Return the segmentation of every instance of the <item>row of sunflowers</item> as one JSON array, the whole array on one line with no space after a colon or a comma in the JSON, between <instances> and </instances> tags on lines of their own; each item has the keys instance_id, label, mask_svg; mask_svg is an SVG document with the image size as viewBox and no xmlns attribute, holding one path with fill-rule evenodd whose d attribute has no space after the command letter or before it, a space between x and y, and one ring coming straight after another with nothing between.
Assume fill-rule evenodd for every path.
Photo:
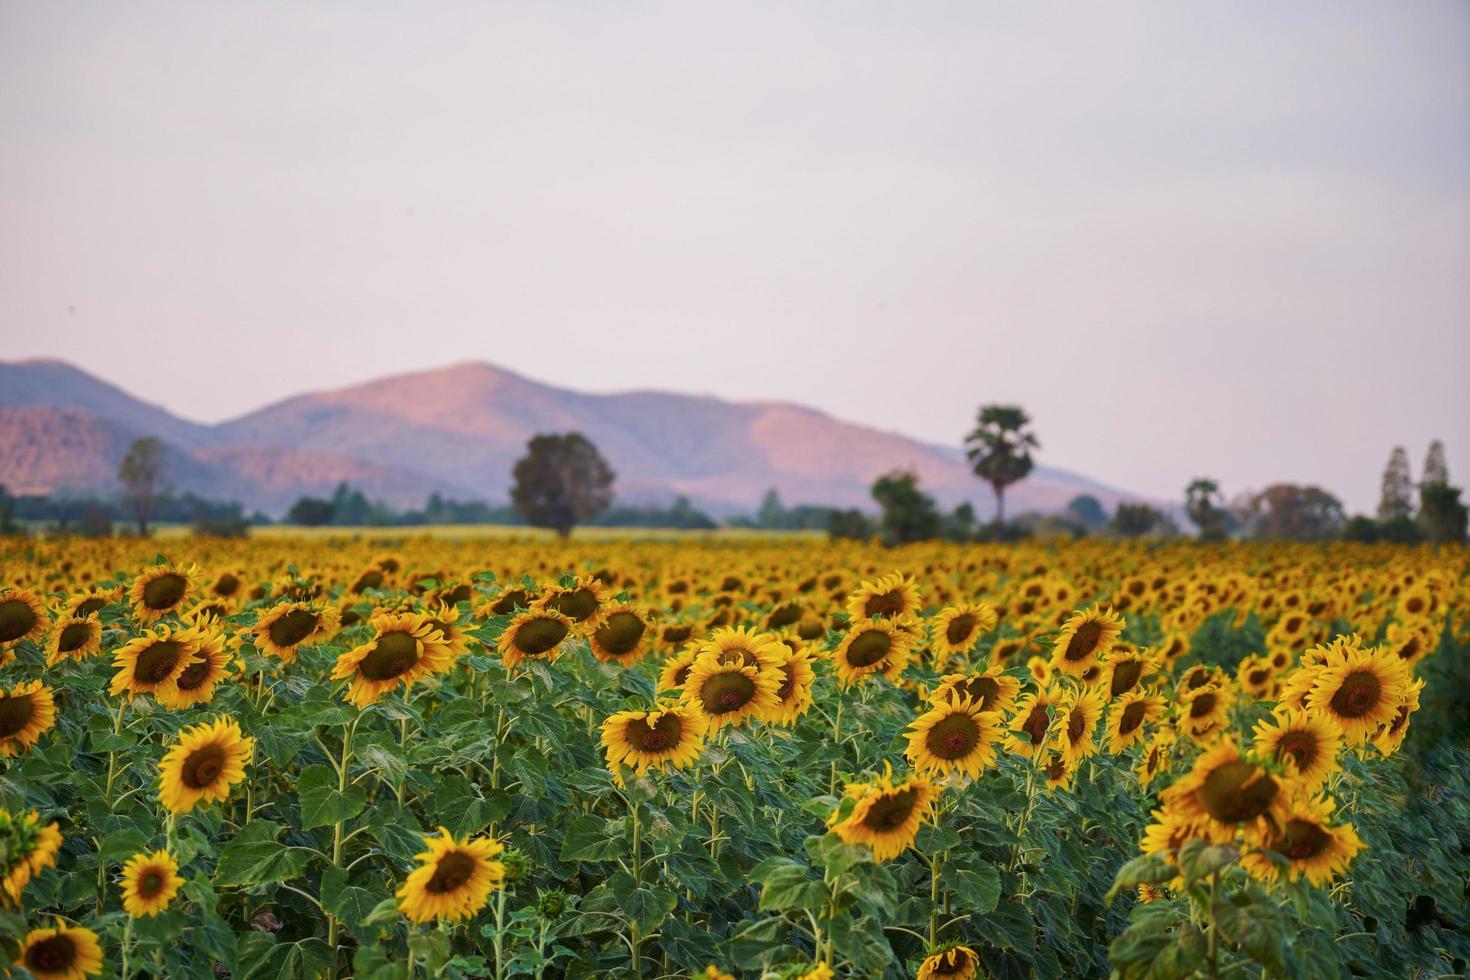
<instances>
[{"instance_id":1,"label":"row of sunflowers","mask_svg":"<svg viewBox=\"0 0 1470 980\"><path fill-rule=\"evenodd\" d=\"M138 541L33 540L8 547L0 569L0 957L36 977L136 976L935 977L1442 974L1465 969L1470 806L1464 711L1470 554L1373 546L1127 544L871 547L693 539L655 542L185 541L156 556Z\"/></svg>"}]
</instances>

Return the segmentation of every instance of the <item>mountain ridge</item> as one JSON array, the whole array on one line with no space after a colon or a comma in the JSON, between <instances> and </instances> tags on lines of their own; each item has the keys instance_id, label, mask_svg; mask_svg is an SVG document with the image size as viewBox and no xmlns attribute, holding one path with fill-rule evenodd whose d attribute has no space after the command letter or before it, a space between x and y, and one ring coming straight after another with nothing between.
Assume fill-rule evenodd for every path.
<instances>
[{"instance_id":1,"label":"mountain ridge","mask_svg":"<svg viewBox=\"0 0 1470 980\"><path fill-rule=\"evenodd\" d=\"M505 500L512 466L531 434L548 431L581 431L600 448L618 474L617 495L624 503L664 503L681 494L720 516L753 510L765 490L774 486L787 502L872 507L866 491L873 478L898 466L915 469L924 487L946 506L970 499L982 516L993 509L989 489L973 477L959 448L932 444L899 433L843 421L822 410L788 401L740 401L654 389L599 393L559 387L484 361L470 360L294 395L216 424L193 422L147 402L61 359L0 362L0 411L48 407L74 414L0 420L0 460L29 461L30 471L0 477L0 482L39 487L37 444L66 435L37 429L85 428L85 415L107 424L89 429L88 458L69 467L93 485L50 488L97 491L122 433L156 435L168 444L196 485L237 486L243 504L279 512L308 487L318 489L336 475L395 507L416 506L434 489L456 497ZM1059 510L1076 493L1091 492L1106 506L1137 497L1068 471L1041 466L1007 494L1012 510ZM50 482L69 469L52 461Z\"/></svg>"}]
</instances>

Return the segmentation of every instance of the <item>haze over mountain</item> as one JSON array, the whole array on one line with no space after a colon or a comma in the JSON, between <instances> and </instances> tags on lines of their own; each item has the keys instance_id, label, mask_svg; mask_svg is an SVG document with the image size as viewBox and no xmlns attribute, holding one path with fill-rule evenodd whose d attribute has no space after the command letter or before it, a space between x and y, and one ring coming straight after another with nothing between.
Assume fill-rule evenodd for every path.
<instances>
[{"instance_id":1,"label":"haze over mountain","mask_svg":"<svg viewBox=\"0 0 1470 980\"><path fill-rule=\"evenodd\" d=\"M177 488L279 514L301 494L323 494L344 479L392 507L418 506L434 490L460 499L506 500L512 467L532 434L578 430L596 443L617 473L617 498L631 504L665 502L680 494L718 515L753 511L765 490L775 487L786 502L872 507L868 488L875 477L894 468L911 468L945 507L969 499L983 516L994 509L989 489L970 474L959 448L939 446L839 420L810 408L784 402L731 402L712 397L655 391L593 394L558 388L479 361L386 377L339 389L301 394L212 427L179 418L61 360L0 362L0 481L17 493L112 492L118 462L135 436L156 435L169 446L170 479ZM1032 476L1008 491L1009 512L1059 510L1077 493L1092 493L1107 507L1134 496L1065 471L1038 465Z\"/></svg>"}]
</instances>

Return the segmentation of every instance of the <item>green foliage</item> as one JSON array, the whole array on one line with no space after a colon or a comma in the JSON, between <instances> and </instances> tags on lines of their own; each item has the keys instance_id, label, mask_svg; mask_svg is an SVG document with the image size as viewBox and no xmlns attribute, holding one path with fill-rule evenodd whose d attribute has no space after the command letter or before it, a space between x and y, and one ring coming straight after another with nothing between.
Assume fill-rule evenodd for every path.
<instances>
[{"instance_id":1,"label":"green foliage","mask_svg":"<svg viewBox=\"0 0 1470 980\"><path fill-rule=\"evenodd\" d=\"M565 538L576 524L584 522L606 510L611 502L614 473L593 444L578 432L557 435L543 434L534 436L527 444L527 453L514 465L511 499L517 511L531 526L549 528Z\"/></svg>"},{"instance_id":2,"label":"green foliage","mask_svg":"<svg viewBox=\"0 0 1470 980\"><path fill-rule=\"evenodd\" d=\"M995 523L1004 525L1004 492L1007 487L1028 475L1035 464L1030 451L1040 448L1039 440L1029 428L1030 418L1020 406L990 404L978 409L976 426L965 438L966 453L975 475L989 483L996 495L997 509Z\"/></svg>"},{"instance_id":3,"label":"green foliage","mask_svg":"<svg viewBox=\"0 0 1470 980\"><path fill-rule=\"evenodd\" d=\"M917 474L911 471L893 471L878 478L871 487L871 495L881 509L879 528L883 542L891 546L932 539L939 535L941 520L932 497L919 489Z\"/></svg>"}]
</instances>

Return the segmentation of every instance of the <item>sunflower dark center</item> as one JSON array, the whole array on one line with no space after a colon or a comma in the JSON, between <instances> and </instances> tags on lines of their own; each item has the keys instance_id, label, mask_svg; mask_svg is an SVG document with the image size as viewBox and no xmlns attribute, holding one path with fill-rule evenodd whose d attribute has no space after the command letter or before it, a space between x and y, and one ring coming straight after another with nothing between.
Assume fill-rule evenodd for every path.
<instances>
[{"instance_id":1,"label":"sunflower dark center","mask_svg":"<svg viewBox=\"0 0 1470 980\"><path fill-rule=\"evenodd\" d=\"M793 603L788 603L773 610L768 619L768 628L776 630L797 622L801 619L803 611L800 605Z\"/></svg>"},{"instance_id":2,"label":"sunflower dark center","mask_svg":"<svg viewBox=\"0 0 1470 980\"><path fill-rule=\"evenodd\" d=\"M685 664L677 669L673 676L673 682L674 686L682 686L687 680L692 664Z\"/></svg>"},{"instance_id":3,"label":"sunflower dark center","mask_svg":"<svg viewBox=\"0 0 1470 980\"><path fill-rule=\"evenodd\" d=\"M472 597L473 591L470 585L461 583L441 596L442 601L447 605L451 607L455 606L461 602L469 601Z\"/></svg>"},{"instance_id":4,"label":"sunflower dark center","mask_svg":"<svg viewBox=\"0 0 1470 980\"><path fill-rule=\"evenodd\" d=\"M948 976L961 974L969 971L971 964L969 955L960 950L951 950L938 956L931 972L937 976Z\"/></svg>"},{"instance_id":5,"label":"sunflower dark center","mask_svg":"<svg viewBox=\"0 0 1470 980\"><path fill-rule=\"evenodd\" d=\"M181 779L184 784L193 790L203 790L213 785L219 778L225 767L226 761L226 753L224 748L217 744L210 744L197 749L186 758L182 766Z\"/></svg>"},{"instance_id":6,"label":"sunflower dark center","mask_svg":"<svg viewBox=\"0 0 1470 980\"><path fill-rule=\"evenodd\" d=\"M1039 745L1045 737L1050 724L1050 714L1048 706L1038 704L1032 708L1021 728L1026 734L1033 745Z\"/></svg>"},{"instance_id":7,"label":"sunflower dark center","mask_svg":"<svg viewBox=\"0 0 1470 980\"><path fill-rule=\"evenodd\" d=\"M318 626L319 618L316 613L301 609L294 609L279 617L270 624L268 631L270 639L276 646L284 648L293 647L305 640Z\"/></svg>"},{"instance_id":8,"label":"sunflower dark center","mask_svg":"<svg viewBox=\"0 0 1470 980\"><path fill-rule=\"evenodd\" d=\"M377 570L371 570L363 573L353 585L351 591L355 594L359 594L369 589L376 589L381 587L384 581L384 576L382 572Z\"/></svg>"},{"instance_id":9,"label":"sunflower dark center","mask_svg":"<svg viewBox=\"0 0 1470 980\"><path fill-rule=\"evenodd\" d=\"M1197 669L1190 673L1186 680L1186 689L1193 690L1198 688L1209 682L1210 678L1210 671L1203 669Z\"/></svg>"},{"instance_id":10,"label":"sunflower dark center","mask_svg":"<svg viewBox=\"0 0 1470 980\"><path fill-rule=\"evenodd\" d=\"M976 746L980 739L980 728L968 713L958 712L948 716L937 723L927 733L925 743L929 753L947 761L960 759L968 755Z\"/></svg>"},{"instance_id":11,"label":"sunflower dark center","mask_svg":"<svg viewBox=\"0 0 1470 980\"><path fill-rule=\"evenodd\" d=\"M1048 779L1053 782L1061 780L1066 775L1066 766L1064 758L1058 754L1054 754L1046 767L1046 771Z\"/></svg>"},{"instance_id":12,"label":"sunflower dark center","mask_svg":"<svg viewBox=\"0 0 1470 980\"><path fill-rule=\"evenodd\" d=\"M35 627L37 620L35 613L27 603L18 599L11 599L0 602L0 642L10 642L26 635Z\"/></svg>"},{"instance_id":13,"label":"sunflower dark center","mask_svg":"<svg viewBox=\"0 0 1470 980\"><path fill-rule=\"evenodd\" d=\"M86 644L91 635L89 627L84 623L73 622L64 627L58 639L58 652L63 653L69 653L81 648Z\"/></svg>"},{"instance_id":14,"label":"sunflower dark center","mask_svg":"<svg viewBox=\"0 0 1470 980\"><path fill-rule=\"evenodd\" d=\"M849 664L856 667L867 667L878 663L888 655L892 647L892 639L885 633L878 630L869 630L856 637L849 646L846 658Z\"/></svg>"},{"instance_id":15,"label":"sunflower dark center","mask_svg":"<svg viewBox=\"0 0 1470 980\"><path fill-rule=\"evenodd\" d=\"M1319 748L1317 741L1311 734L1305 731L1288 731L1278 742L1275 748L1275 754L1278 759L1287 756L1293 759L1299 769L1303 771L1309 769L1318 756Z\"/></svg>"},{"instance_id":16,"label":"sunflower dark center","mask_svg":"<svg viewBox=\"0 0 1470 980\"><path fill-rule=\"evenodd\" d=\"M705 710L714 714L723 714L737 711L745 706L756 696L757 686L753 680L741 673L721 673L710 676L701 687L700 698Z\"/></svg>"},{"instance_id":17,"label":"sunflower dark center","mask_svg":"<svg viewBox=\"0 0 1470 980\"><path fill-rule=\"evenodd\" d=\"M1067 732L1069 741L1075 743L1079 741L1083 735L1087 726L1085 713L1079 708L1074 708L1069 712Z\"/></svg>"},{"instance_id":18,"label":"sunflower dark center","mask_svg":"<svg viewBox=\"0 0 1470 980\"><path fill-rule=\"evenodd\" d=\"M162 683L174 672L184 652L183 644L173 640L160 640L153 643L138 656L134 670L135 679L144 683L155 684Z\"/></svg>"},{"instance_id":19,"label":"sunflower dark center","mask_svg":"<svg viewBox=\"0 0 1470 980\"><path fill-rule=\"evenodd\" d=\"M229 573L225 573L218 578L213 588L214 594L224 597L230 597L240 588L240 580L234 575Z\"/></svg>"},{"instance_id":20,"label":"sunflower dark center","mask_svg":"<svg viewBox=\"0 0 1470 980\"><path fill-rule=\"evenodd\" d=\"M505 592L492 606L492 612L496 615L505 615L511 613L516 607L525 608L529 605L528 593L523 588Z\"/></svg>"},{"instance_id":21,"label":"sunflower dark center","mask_svg":"<svg viewBox=\"0 0 1470 980\"><path fill-rule=\"evenodd\" d=\"M861 822L864 827L874 831L891 831L903 825L914 811L918 801L917 792L909 788L895 792L884 792L868 809Z\"/></svg>"},{"instance_id":22,"label":"sunflower dark center","mask_svg":"<svg viewBox=\"0 0 1470 980\"><path fill-rule=\"evenodd\" d=\"M743 647L736 647L720 651L718 659L722 665L759 666L759 661L751 651Z\"/></svg>"},{"instance_id":23,"label":"sunflower dark center","mask_svg":"<svg viewBox=\"0 0 1470 980\"><path fill-rule=\"evenodd\" d=\"M1416 656L1419 650L1420 642L1416 634L1408 640L1399 650L1399 655L1401 659L1410 660Z\"/></svg>"},{"instance_id":24,"label":"sunflower dark center","mask_svg":"<svg viewBox=\"0 0 1470 980\"><path fill-rule=\"evenodd\" d=\"M904 596L902 590L891 590L884 593L872 596L867 600L864 606L864 613L866 617L887 616L893 616L902 612L905 607Z\"/></svg>"},{"instance_id":25,"label":"sunflower dark center","mask_svg":"<svg viewBox=\"0 0 1470 980\"><path fill-rule=\"evenodd\" d=\"M638 751L648 753L659 753L680 744L683 728L682 724L676 715L666 713L661 715L656 723L650 727L646 719L637 719L629 722L625 730L625 739Z\"/></svg>"},{"instance_id":26,"label":"sunflower dark center","mask_svg":"<svg viewBox=\"0 0 1470 980\"><path fill-rule=\"evenodd\" d=\"M58 934L47 938L30 946L25 955L25 963L30 972L59 974L69 971L77 959L76 945L70 937L64 934Z\"/></svg>"},{"instance_id":27,"label":"sunflower dark center","mask_svg":"<svg viewBox=\"0 0 1470 980\"><path fill-rule=\"evenodd\" d=\"M513 642L516 648L526 656L539 656L552 650L567 636L569 629L568 625L560 620L549 618L533 618L522 624L516 631Z\"/></svg>"},{"instance_id":28,"label":"sunflower dark center","mask_svg":"<svg viewBox=\"0 0 1470 980\"><path fill-rule=\"evenodd\" d=\"M663 638L664 642L672 644L678 644L688 640L692 633L692 627L687 625L678 625L666 627L663 632Z\"/></svg>"},{"instance_id":29,"label":"sunflower dark center","mask_svg":"<svg viewBox=\"0 0 1470 980\"><path fill-rule=\"evenodd\" d=\"M1229 824L1253 819L1266 813L1278 795L1279 786L1270 775L1249 762L1235 761L1220 765L1208 774L1197 792L1197 797L1208 815L1219 822Z\"/></svg>"},{"instance_id":30,"label":"sunflower dark center","mask_svg":"<svg viewBox=\"0 0 1470 980\"><path fill-rule=\"evenodd\" d=\"M386 633L379 637L372 650L364 657L359 666L360 672L368 679L374 681L388 681L398 677L416 666L419 660L419 642L414 636L401 630Z\"/></svg>"},{"instance_id":31,"label":"sunflower dark center","mask_svg":"<svg viewBox=\"0 0 1470 980\"><path fill-rule=\"evenodd\" d=\"M1382 686L1376 675L1369 671L1355 671L1346 677L1330 701L1333 712L1342 717L1353 718L1361 717L1371 712L1379 705L1382 695Z\"/></svg>"},{"instance_id":32,"label":"sunflower dark center","mask_svg":"<svg viewBox=\"0 0 1470 980\"><path fill-rule=\"evenodd\" d=\"M957 689L964 695L977 702L982 710L989 711L999 698L1000 686L996 678L988 676L980 676L971 678L957 685Z\"/></svg>"},{"instance_id":33,"label":"sunflower dark center","mask_svg":"<svg viewBox=\"0 0 1470 980\"><path fill-rule=\"evenodd\" d=\"M966 613L955 617L946 627L945 635L947 642L953 645L959 645L969 639L975 630L978 620L974 614Z\"/></svg>"},{"instance_id":34,"label":"sunflower dark center","mask_svg":"<svg viewBox=\"0 0 1470 980\"><path fill-rule=\"evenodd\" d=\"M143 588L143 601L145 606L152 610L159 611L170 609L176 605L183 599L188 583L184 576L173 573L164 573L151 581Z\"/></svg>"},{"instance_id":35,"label":"sunflower dark center","mask_svg":"<svg viewBox=\"0 0 1470 980\"><path fill-rule=\"evenodd\" d=\"M1218 700L1216 695L1212 692L1207 692L1198 696L1191 702L1189 714L1192 719L1207 718L1214 710Z\"/></svg>"},{"instance_id":36,"label":"sunflower dark center","mask_svg":"<svg viewBox=\"0 0 1470 980\"><path fill-rule=\"evenodd\" d=\"M587 588L579 588L560 593L552 598L549 605L576 622L581 622L596 612L598 605L596 596Z\"/></svg>"},{"instance_id":37,"label":"sunflower dark center","mask_svg":"<svg viewBox=\"0 0 1470 980\"><path fill-rule=\"evenodd\" d=\"M1115 698L1130 691L1137 686L1143 670L1143 661L1130 659L1117 663L1113 669L1110 687L1110 697Z\"/></svg>"},{"instance_id":38,"label":"sunflower dark center","mask_svg":"<svg viewBox=\"0 0 1470 980\"><path fill-rule=\"evenodd\" d=\"M820 617L813 616L805 618L800 622L796 629L797 635L802 639L808 641L817 639L824 635L825 631L824 623Z\"/></svg>"},{"instance_id":39,"label":"sunflower dark center","mask_svg":"<svg viewBox=\"0 0 1470 980\"><path fill-rule=\"evenodd\" d=\"M1277 848L1285 855L1295 861L1308 860L1324 852L1331 845L1332 837L1318 825L1309 821L1295 820L1287 820L1284 836L1284 846Z\"/></svg>"},{"instance_id":40,"label":"sunflower dark center","mask_svg":"<svg viewBox=\"0 0 1470 980\"><path fill-rule=\"evenodd\" d=\"M1125 706L1119 721L1118 731L1120 735L1127 735L1137 730L1142 723L1146 714L1145 701L1132 701Z\"/></svg>"},{"instance_id":41,"label":"sunflower dark center","mask_svg":"<svg viewBox=\"0 0 1470 980\"><path fill-rule=\"evenodd\" d=\"M437 860L434 872L425 887L428 892L435 894L453 893L466 885L472 878L477 866L477 861L473 856L457 850L450 850Z\"/></svg>"},{"instance_id":42,"label":"sunflower dark center","mask_svg":"<svg viewBox=\"0 0 1470 980\"><path fill-rule=\"evenodd\" d=\"M783 679L777 691L777 699L784 704L794 693L796 680L795 672L789 664L782 663L780 667Z\"/></svg>"},{"instance_id":43,"label":"sunflower dark center","mask_svg":"<svg viewBox=\"0 0 1470 980\"><path fill-rule=\"evenodd\" d=\"M202 686L208 679L211 673L211 665L207 657L202 657L186 666L176 679L174 684L182 691L192 691Z\"/></svg>"},{"instance_id":44,"label":"sunflower dark center","mask_svg":"<svg viewBox=\"0 0 1470 980\"><path fill-rule=\"evenodd\" d=\"M25 728L35 714L35 705L31 694L0 696L0 738L10 738Z\"/></svg>"},{"instance_id":45,"label":"sunflower dark center","mask_svg":"<svg viewBox=\"0 0 1470 980\"><path fill-rule=\"evenodd\" d=\"M164 885L164 879L162 873L157 869L149 868L140 875L137 882L137 890L139 895L146 899L151 899L162 892Z\"/></svg>"},{"instance_id":46,"label":"sunflower dark center","mask_svg":"<svg viewBox=\"0 0 1470 980\"><path fill-rule=\"evenodd\" d=\"M1069 640L1068 644L1064 653L1064 659L1071 662L1084 660L1095 652L1101 640L1103 629L1102 625L1095 621L1089 621L1080 625Z\"/></svg>"},{"instance_id":47,"label":"sunflower dark center","mask_svg":"<svg viewBox=\"0 0 1470 980\"><path fill-rule=\"evenodd\" d=\"M77 606L74 613L79 619L97 613L108 605L108 600L104 597L93 597L84 601Z\"/></svg>"},{"instance_id":48,"label":"sunflower dark center","mask_svg":"<svg viewBox=\"0 0 1470 980\"><path fill-rule=\"evenodd\" d=\"M1251 685L1256 686L1263 685L1268 680L1270 675L1269 671L1263 669L1260 669L1249 672L1248 676L1248 680Z\"/></svg>"}]
</instances>

